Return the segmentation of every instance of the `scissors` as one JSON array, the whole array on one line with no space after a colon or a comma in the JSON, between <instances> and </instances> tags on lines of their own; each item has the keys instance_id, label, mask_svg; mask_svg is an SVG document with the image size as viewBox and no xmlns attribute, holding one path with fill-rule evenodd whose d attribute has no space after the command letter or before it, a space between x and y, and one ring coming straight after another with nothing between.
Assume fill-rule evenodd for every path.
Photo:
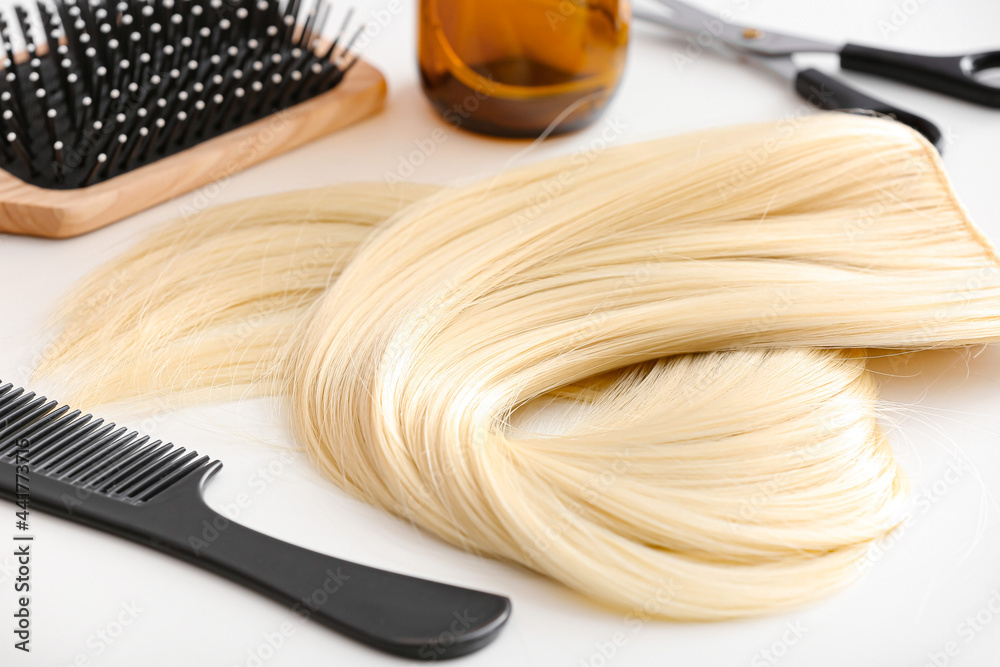
<instances>
[{"instance_id":1,"label":"scissors","mask_svg":"<svg viewBox=\"0 0 1000 667\"><path fill-rule=\"evenodd\" d=\"M931 56L887 50L848 43L840 45L754 27L731 24L679 0L658 0L668 13L635 10L635 16L683 32L698 36L700 42L710 38L709 45L717 50L749 60L790 80L801 97L819 108L831 110L862 110L890 116L921 133L940 150L942 133L934 123L918 115L869 96L816 69L798 69L792 57L795 53L838 53L842 69L864 72L906 83L993 108L1000 108L1000 88L983 82L976 76L1000 66L1000 50L952 56Z\"/></svg>"}]
</instances>

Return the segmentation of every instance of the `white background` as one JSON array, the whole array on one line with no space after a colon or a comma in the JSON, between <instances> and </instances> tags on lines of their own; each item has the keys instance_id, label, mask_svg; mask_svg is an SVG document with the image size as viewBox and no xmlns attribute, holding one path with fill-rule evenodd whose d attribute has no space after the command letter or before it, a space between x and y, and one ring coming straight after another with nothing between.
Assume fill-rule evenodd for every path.
<instances>
[{"instance_id":1,"label":"white background","mask_svg":"<svg viewBox=\"0 0 1000 667\"><path fill-rule=\"evenodd\" d=\"M1000 417L1000 349L923 354L904 364L885 365L886 424L914 487L913 524L890 539L861 580L842 594L786 615L715 624L648 623L634 632L619 613L602 609L557 584L509 566L467 555L398 520L348 499L283 448L292 446L278 407L262 401L170 412L147 405L131 425L222 459L226 467L209 488L208 499L219 510L243 492L252 498L239 521L290 542L364 563L505 594L513 600L514 615L497 642L459 664L561 666L769 665L1000 665L1000 615L988 610L989 599L1000 591ZM54 518L34 513L33 652L28 659L11 649L14 596L11 578L14 505L0 502L0 665L102 665L127 667L264 665L268 667L402 664L314 624L302 623L282 607L229 582L139 546ZM385 10L389 0L356 0L362 15L383 19L366 55L386 73L391 88L387 109L379 117L238 175L220 192L216 202L358 179L382 179L439 127L446 136L412 178L442 183L503 168L527 144L483 138L454 130L437 119L421 95L415 64L415 1L406 0L397 16ZM582 133L548 142L517 158L514 163L579 150L601 134L607 122L623 124L622 142L657 137L704 127L785 117L803 105L783 81L715 54L699 55L682 67L674 60L685 46L650 27L636 26L624 84L604 120ZM734 18L821 38L940 53L1000 47L1000 4L993 0L702 0L702 7L731 11ZM191 194L81 239L59 242L0 236L0 379L23 384L49 335L43 321L68 286L195 200ZM989 236L1000 243L1000 112L860 75L842 75L870 92L931 117L949 133L945 160L960 197ZM250 659L285 622L294 630L258 664ZM98 639L100 631L114 633L126 605L138 606L137 616L110 644ZM609 660L601 653L620 631L625 642ZM804 629L797 642L781 644L788 623ZM978 615L987 623L971 633L965 617ZM769 663L760 652L771 647L782 657ZM809 61L831 70L837 66L830 57ZM265 479L259 474L269 466L279 472Z\"/></svg>"}]
</instances>

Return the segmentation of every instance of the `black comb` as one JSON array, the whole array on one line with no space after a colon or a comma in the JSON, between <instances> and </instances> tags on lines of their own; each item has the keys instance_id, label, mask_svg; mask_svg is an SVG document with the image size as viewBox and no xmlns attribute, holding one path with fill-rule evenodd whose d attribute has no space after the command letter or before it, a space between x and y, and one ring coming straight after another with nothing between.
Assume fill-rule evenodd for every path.
<instances>
[{"instance_id":1,"label":"black comb","mask_svg":"<svg viewBox=\"0 0 1000 667\"><path fill-rule=\"evenodd\" d=\"M352 14L349 10L337 36L329 43L321 37L332 13L328 0L180 0L56 0L52 3L37 1L32 12L17 4L11 13L0 15L0 167L29 184L50 189L71 189L89 186L151 163L333 89L356 61L350 49L362 30L346 35Z\"/></svg>"},{"instance_id":2,"label":"black comb","mask_svg":"<svg viewBox=\"0 0 1000 667\"><path fill-rule=\"evenodd\" d=\"M381 650L406 657L430 660L457 657L475 651L492 641L511 614L508 598L384 571L313 552L248 529L213 511L202 499L202 488L223 465L205 456L150 439L8 384L0 386L0 495L25 507L51 513L124 537L185 560L258 591L309 618ZM214 526L213 539L205 539L205 526Z\"/></svg>"}]
</instances>

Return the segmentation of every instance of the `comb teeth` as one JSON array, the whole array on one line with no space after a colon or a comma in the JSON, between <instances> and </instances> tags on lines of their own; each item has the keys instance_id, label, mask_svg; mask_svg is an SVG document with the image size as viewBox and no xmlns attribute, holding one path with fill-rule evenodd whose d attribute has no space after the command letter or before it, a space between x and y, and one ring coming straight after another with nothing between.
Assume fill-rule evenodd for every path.
<instances>
[{"instance_id":1,"label":"comb teeth","mask_svg":"<svg viewBox=\"0 0 1000 667\"><path fill-rule=\"evenodd\" d=\"M131 0L55 0L52 5L36 0L33 13L16 4L12 12L0 12L0 168L38 187L65 189L87 187L153 162L334 88L357 59L351 50L362 29L348 35L351 11L331 43L320 40L331 14L330 0Z\"/></svg>"},{"instance_id":2,"label":"comb teeth","mask_svg":"<svg viewBox=\"0 0 1000 667\"><path fill-rule=\"evenodd\" d=\"M11 463L16 449L27 449L27 459L33 475L41 475L132 504L139 504L149 501L192 472L208 467L212 463L208 457L158 441L150 443L149 438L81 413L9 384L0 386L0 463Z\"/></svg>"}]
</instances>

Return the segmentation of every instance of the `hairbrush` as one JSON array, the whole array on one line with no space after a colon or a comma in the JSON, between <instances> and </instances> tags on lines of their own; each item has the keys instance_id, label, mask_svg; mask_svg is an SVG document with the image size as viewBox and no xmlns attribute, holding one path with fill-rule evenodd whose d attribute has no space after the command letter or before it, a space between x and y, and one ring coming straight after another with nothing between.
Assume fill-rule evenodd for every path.
<instances>
[{"instance_id":1,"label":"hairbrush","mask_svg":"<svg viewBox=\"0 0 1000 667\"><path fill-rule=\"evenodd\" d=\"M335 23L327 0L58 0L39 0L31 7L16 5L0 18L0 231L63 238L91 231L180 194L220 179L361 119L379 109L385 97L385 81L378 71L358 59L352 48L363 30L351 29L353 10ZM328 26L340 24L340 30L327 40Z\"/></svg>"},{"instance_id":2,"label":"hairbrush","mask_svg":"<svg viewBox=\"0 0 1000 667\"><path fill-rule=\"evenodd\" d=\"M110 532L182 559L262 593L306 617L381 650L406 657L431 660L461 656L481 648L493 640L509 616L511 607L507 598L376 569L313 552L248 529L213 511L203 500L202 489L223 464L146 437L7 384L0 387L0 494L20 507L18 528L27 531L30 510L36 509ZM31 540L26 531L14 539Z\"/></svg>"}]
</instances>

